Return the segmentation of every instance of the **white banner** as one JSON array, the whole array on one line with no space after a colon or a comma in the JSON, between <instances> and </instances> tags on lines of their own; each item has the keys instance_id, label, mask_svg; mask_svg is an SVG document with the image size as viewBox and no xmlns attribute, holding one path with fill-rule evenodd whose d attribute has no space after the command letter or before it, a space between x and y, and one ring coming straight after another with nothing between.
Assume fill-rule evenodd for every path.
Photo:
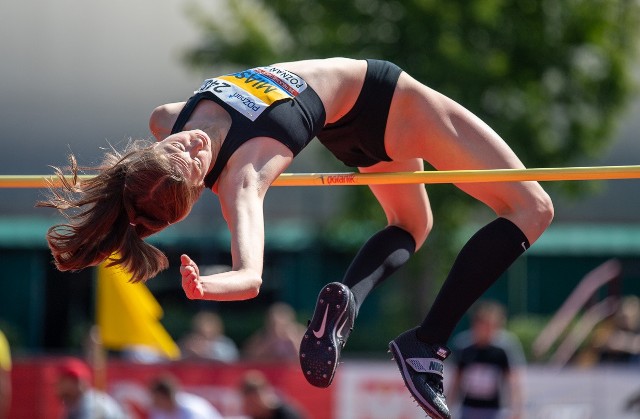
<instances>
[{"instance_id":1,"label":"white banner","mask_svg":"<svg viewBox=\"0 0 640 419\"><path fill-rule=\"evenodd\" d=\"M526 370L524 377L525 409L524 419L614 419L639 418L640 411L631 412L625 409L628 402L634 395L640 394L640 365L632 365L624 367L600 367L589 369L577 369L569 368L557 369L538 366L529 366ZM403 419L424 418L425 414L412 399L394 362L365 362L347 359L340 367L334 384L336 401L334 419ZM451 365L445 365L445 390L450 381ZM454 418L458 407L450 406Z\"/></svg>"}]
</instances>

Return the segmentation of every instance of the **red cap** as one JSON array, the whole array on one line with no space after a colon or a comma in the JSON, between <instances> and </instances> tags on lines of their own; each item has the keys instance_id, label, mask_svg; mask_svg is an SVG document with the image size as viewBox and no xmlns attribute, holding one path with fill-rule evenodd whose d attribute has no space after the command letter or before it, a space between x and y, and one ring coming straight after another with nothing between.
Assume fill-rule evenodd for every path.
<instances>
[{"instance_id":1,"label":"red cap","mask_svg":"<svg viewBox=\"0 0 640 419\"><path fill-rule=\"evenodd\" d=\"M61 376L65 376L77 379L81 381L90 381L92 376L91 371L88 365L80 359L76 358L69 357L64 359L58 367L58 374Z\"/></svg>"}]
</instances>

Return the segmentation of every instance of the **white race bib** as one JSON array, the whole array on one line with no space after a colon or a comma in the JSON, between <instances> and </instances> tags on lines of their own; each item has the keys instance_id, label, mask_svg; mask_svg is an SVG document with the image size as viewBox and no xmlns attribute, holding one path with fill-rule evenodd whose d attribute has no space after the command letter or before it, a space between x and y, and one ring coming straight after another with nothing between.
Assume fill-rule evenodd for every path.
<instances>
[{"instance_id":1,"label":"white race bib","mask_svg":"<svg viewBox=\"0 0 640 419\"><path fill-rule=\"evenodd\" d=\"M252 121L255 121L258 116L274 102L295 97L307 88L306 82L295 74L273 66L265 66L251 69L231 74L205 80L201 87L194 94L207 91L212 93Z\"/></svg>"}]
</instances>

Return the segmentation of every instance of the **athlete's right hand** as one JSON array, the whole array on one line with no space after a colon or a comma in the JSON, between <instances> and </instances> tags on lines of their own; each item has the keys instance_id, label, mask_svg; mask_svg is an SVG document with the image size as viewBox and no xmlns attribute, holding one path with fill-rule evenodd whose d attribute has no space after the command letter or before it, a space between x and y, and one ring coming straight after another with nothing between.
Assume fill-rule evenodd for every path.
<instances>
[{"instance_id":1,"label":"athlete's right hand","mask_svg":"<svg viewBox=\"0 0 640 419\"><path fill-rule=\"evenodd\" d=\"M204 289L201 281L197 264L184 253L181 257L181 264L180 271L182 279L182 287L188 299L202 299L204 296Z\"/></svg>"}]
</instances>

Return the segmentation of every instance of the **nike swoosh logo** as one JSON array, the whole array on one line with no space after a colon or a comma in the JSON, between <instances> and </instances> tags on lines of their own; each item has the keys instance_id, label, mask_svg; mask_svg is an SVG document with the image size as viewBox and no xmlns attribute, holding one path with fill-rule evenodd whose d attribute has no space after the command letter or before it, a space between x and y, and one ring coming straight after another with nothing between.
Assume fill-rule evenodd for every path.
<instances>
[{"instance_id":1,"label":"nike swoosh logo","mask_svg":"<svg viewBox=\"0 0 640 419\"><path fill-rule=\"evenodd\" d=\"M342 331L347 323L347 319L348 317L345 312L343 315L344 320L342 324L338 330L337 333L338 338L342 338L344 337L342 333Z\"/></svg>"},{"instance_id":2,"label":"nike swoosh logo","mask_svg":"<svg viewBox=\"0 0 640 419\"><path fill-rule=\"evenodd\" d=\"M523 241L521 244L521 245L525 251L527 250L526 243Z\"/></svg>"},{"instance_id":3,"label":"nike swoosh logo","mask_svg":"<svg viewBox=\"0 0 640 419\"><path fill-rule=\"evenodd\" d=\"M328 313L329 304L327 304L322 322L318 330L319 331L313 330L313 334L314 334L316 338L320 338L324 335L326 326L326 322Z\"/></svg>"}]
</instances>

